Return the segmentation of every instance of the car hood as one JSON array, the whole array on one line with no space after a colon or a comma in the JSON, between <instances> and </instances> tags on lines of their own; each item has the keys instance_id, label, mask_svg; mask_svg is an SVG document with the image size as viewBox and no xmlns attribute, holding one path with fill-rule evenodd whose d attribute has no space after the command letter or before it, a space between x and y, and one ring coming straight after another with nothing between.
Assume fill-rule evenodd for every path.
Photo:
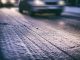
<instances>
[{"instance_id":1,"label":"car hood","mask_svg":"<svg viewBox=\"0 0 80 60\"><path fill-rule=\"evenodd\" d=\"M59 0L41 0L44 2L57 2L61 0ZM33 1L35 0L27 2L32 5L33 5Z\"/></svg>"},{"instance_id":2,"label":"car hood","mask_svg":"<svg viewBox=\"0 0 80 60\"><path fill-rule=\"evenodd\" d=\"M61 0L59 0L44 0L44 2L57 2Z\"/></svg>"},{"instance_id":3,"label":"car hood","mask_svg":"<svg viewBox=\"0 0 80 60\"><path fill-rule=\"evenodd\" d=\"M57 2L61 0L43 0L41 1L48 2ZM31 2L35 1L33 0L31 1L29 2Z\"/></svg>"}]
</instances>

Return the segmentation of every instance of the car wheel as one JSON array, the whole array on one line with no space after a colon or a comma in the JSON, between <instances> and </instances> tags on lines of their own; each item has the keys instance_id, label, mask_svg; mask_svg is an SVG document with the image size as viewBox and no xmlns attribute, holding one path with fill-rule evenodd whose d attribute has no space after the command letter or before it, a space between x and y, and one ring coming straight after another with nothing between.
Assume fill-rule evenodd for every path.
<instances>
[{"instance_id":1,"label":"car wheel","mask_svg":"<svg viewBox=\"0 0 80 60\"><path fill-rule=\"evenodd\" d=\"M0 8L4 6L3 5L0 1Z\"/></svg>"},{"instance_id":2,"label":"car wheel","mask_svg":"<svg viewBox=\"0 0 80 60\"><path fill-rule=\"evenodd\" d=\"M29 15L33 17L34 15L35 17L35 12L31 11L28 11Z\"/></svg>"},{"instance_id":3,"label":"car wheel","mask_svg":"<svg viewBox=\"0 0 80 60\"><path fill-rule=\"evenodd\" d=\"M23 10L21 9L18 10L20 11L18 12L23 13Z\"/></svg>"}]
</instances>

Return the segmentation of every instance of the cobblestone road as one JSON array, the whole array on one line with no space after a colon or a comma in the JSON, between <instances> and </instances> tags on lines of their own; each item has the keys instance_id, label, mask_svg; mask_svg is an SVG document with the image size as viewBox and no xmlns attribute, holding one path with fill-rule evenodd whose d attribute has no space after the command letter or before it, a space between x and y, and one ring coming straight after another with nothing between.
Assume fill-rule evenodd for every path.
<instances>
[{"instance_id":1,"label":"cobblestone road","mask_svg":"<svg viewBox=\"0 0 80 60\"><path fill-rule=\"evenodd\" d=\"M79 37L80 35L77 36L77 34L73 34L63 30L56 28L53 26L53 27L47 23L45 22L43 22L39 19L38 21L36 18L32 18L28 16L26 16L26 17L15 10L11 10L4 8L5 9L0 9L0 54L1 60L80 60L80 37ZM62 21L60 24L63 25ZM68 21L66 18L66 22ZM69 23L72 22L71 20ZM74 23L74 20L73 21Z\"/></svg>"}]
</instances>

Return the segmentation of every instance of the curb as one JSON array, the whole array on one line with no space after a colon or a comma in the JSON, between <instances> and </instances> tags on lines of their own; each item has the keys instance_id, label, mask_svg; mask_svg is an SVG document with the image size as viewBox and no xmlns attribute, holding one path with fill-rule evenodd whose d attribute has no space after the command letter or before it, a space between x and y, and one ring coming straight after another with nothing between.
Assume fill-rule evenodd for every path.
<instances>
[{"instance_id":1,"label":"curb","mask_svg":"<svg viewBox=\"0 0 80 60\"><path fill-rule=\"evenodd\" d=\"M80 19L80 13L76 13L70 12L65 12L61 14L63 15L62 16L67 18L71 18Z\"/></svg>"}]
</instances>

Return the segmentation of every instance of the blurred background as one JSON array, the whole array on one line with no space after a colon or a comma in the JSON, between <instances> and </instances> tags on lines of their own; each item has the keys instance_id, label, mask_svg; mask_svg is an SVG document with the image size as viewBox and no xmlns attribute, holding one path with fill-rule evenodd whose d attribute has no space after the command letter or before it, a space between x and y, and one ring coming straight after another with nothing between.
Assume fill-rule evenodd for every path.
<instances>
[{"instance_id":1,"label":"blurred background","mask_svg":"<svg viewBox=\"0 0 80 60\"><path fill-rule=\"evenodd\" d=\"M1 8L4 4L4 6L10 5L9 6L11 5L12 6L18 6L20 1L21 0L0 0L0 6ZM80 7L80 0L65 0L66 4L66 6L75 6Z\"/></svg>"}]
</instances>

